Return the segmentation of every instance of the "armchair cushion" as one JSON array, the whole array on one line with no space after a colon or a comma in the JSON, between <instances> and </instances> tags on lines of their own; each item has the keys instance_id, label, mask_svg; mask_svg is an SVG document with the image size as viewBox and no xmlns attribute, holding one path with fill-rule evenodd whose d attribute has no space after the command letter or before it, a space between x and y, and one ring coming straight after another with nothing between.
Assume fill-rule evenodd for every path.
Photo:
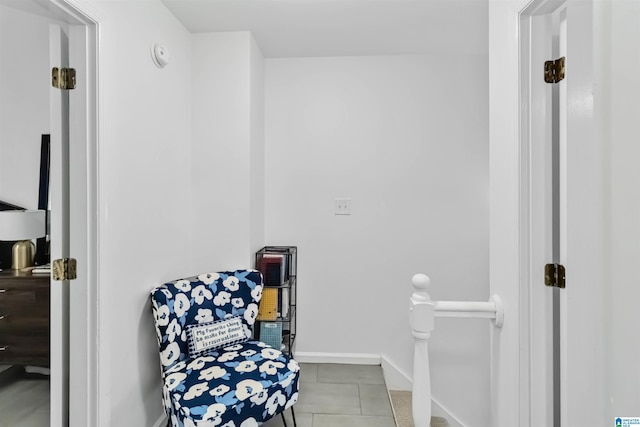
<instances>
[{"instance_id":1,"label":"armchair cushion","mask_svg":"<svg viewBox=\"0 0 640 427\"><path fill-rule=\"evenodd\" d=\"M194 426L256 426L287 409L297 401L299 369L297 362L271 347L259 341L248 341L211 352L210 354L179 362L167 371L165 383L166 402L172 402L175 407L171 414L173 425L189 427ZM234 424L235 419L243 419L243 424Z\"/></svg>"}]
</instances>

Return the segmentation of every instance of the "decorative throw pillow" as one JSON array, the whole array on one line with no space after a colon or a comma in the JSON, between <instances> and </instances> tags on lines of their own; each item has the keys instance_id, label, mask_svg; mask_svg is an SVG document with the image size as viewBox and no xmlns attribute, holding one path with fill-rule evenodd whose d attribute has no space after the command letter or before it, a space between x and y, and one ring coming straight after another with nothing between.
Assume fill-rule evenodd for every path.
<instances>
[{"instance_id":1,"label":"decorative throw pillow","mask_svg":"<svg viewBox=\"0 0 640 427\"><path fill-rule=\"evenodd\" d=\"M245 333L241 317L237 316L222 320L186 326L187 339L190 357L194 358L220 348L246 341L248 339Z\"/></svg>"}]
</instances>

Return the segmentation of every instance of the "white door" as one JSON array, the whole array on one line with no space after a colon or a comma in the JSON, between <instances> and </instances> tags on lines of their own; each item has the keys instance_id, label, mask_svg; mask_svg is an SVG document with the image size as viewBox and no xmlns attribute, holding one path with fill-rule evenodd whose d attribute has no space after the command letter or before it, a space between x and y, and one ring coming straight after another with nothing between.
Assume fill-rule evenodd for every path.
<instances>
[{"instance_id":1,"label":"white door","mask_svg":"<svg viewBox=\"0 0 640 427\"><path fill-rule=\"evenodd\" d=\"M69 146L69 92L52 87L50 88L51 144L50 192L51 212L50 218L51 259L55 260L69 257ZM65 427L69 425L68 411L69 405L69 281L56 281L52 279L51 285L51 427ZM69 67L69 40L66 32L60 25L50 24L50 43L51 67Z\"/></svg>"},{"instance_id":2,"label":"white door","mask_svg":"<svg viewBox=\"0 0 640 427\"><path fill-rule=\"evenodd\" d=\"M604 320L606 336L603 346L606 350L606 375L609 392L607 396L607 425L614 425L612 421L619 417L635 417L635 423L640 417L640 363L637 358L640 351L638 308L640 297L640 200L638 189L640 182L640 150L638 126L640 115L640 87L635 83L640 72L640 18L640 1L606 2L606 19L603 23L604 31L600 42L606 50L606 69L601 71L606 77L602 82L604 103L609 114L603 127L608 141L605 152L609 162L609 194L607 220L610 225L607 248L610 262L610 275L606 281L608 312ZM626 420L620 420L623 427Z\"/></svg>"},{"instance_id":3,"label":"white door","mask_svg":"<svg viewBox=\"0 0 640 427\"><path fill-rule=\"evenodd\" d=\"M530 47L524 51L528 62L529 108L524 121L529 133L523 138L529 142L528 151L529 198L527 202L530 214L530 273L527 285L531 310L529 320L531 365L530 374L530 426L568 427L584 425L602 426L615 425L606 418L605 343L604 316L607 287L605 280L605 240L606 179L602 140L597 137L594 119L593 6L590 2L574 2L569 0L558 6L557 2L539 2L522 16ZM548 263L557 263L566 267L566 289L544 287L544 266ZM543 78L543 65L546 60L553 60L566 57L566 78L559 83L547 84Z\"/></svg>"},{"instance_id":4,"label":"white door","mask_svg":"<svg viewBox=\"0 0 640 427\"><path fill-rule=\"evenodd\" d=\"M559 110L560 142L560 258L567 269L567 287L559 292L560 398L560 414L562 427L585 425L613 426L613 420L606 419L606 351L604 343L607 333L604 329L605 303L608 293L606 277L606 228L604 222L607 205L605 140L597 135L594 106L595 75L594 66L593 3L568 1L565 24L560 28L560 54L566 51L567 65L566 86L560 88Z\"/></svg>"}]
</instances>

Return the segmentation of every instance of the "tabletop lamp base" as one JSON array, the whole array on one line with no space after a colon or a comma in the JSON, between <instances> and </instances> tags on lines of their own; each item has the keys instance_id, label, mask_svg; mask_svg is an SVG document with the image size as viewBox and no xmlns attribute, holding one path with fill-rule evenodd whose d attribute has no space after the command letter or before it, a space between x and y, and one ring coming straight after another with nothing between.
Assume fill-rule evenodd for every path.
<instances>
[{"instance_id":1,"label":"tabletop lamp base","mask_svg":"<svg viewBox=\"0 0 640 427\"><path fill-rule=\"evenodd\" d=\"M15 243L12 248L12 269L19 270L24 268L33 266L34 262L35 246L32 241L28 240L23 240Z\"/></svg>"}]
</instances>

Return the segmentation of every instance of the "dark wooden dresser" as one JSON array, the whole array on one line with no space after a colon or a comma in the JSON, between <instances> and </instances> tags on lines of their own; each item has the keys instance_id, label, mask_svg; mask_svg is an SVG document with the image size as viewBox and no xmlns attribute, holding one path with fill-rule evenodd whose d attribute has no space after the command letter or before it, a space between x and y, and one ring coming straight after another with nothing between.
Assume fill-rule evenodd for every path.
<instances>
[{"instance_id":1,"label":"dark wooden dresser","mask_svg":"<svg viewBox=\"0 0 640 427\"><path fill-rule=\"evenodd\" d=\"M50 367L50 274L38 274L24 273L13 270L2 270L0 274L0 364L11 365L24 365Z\"/></svg>"}]
</instances>

